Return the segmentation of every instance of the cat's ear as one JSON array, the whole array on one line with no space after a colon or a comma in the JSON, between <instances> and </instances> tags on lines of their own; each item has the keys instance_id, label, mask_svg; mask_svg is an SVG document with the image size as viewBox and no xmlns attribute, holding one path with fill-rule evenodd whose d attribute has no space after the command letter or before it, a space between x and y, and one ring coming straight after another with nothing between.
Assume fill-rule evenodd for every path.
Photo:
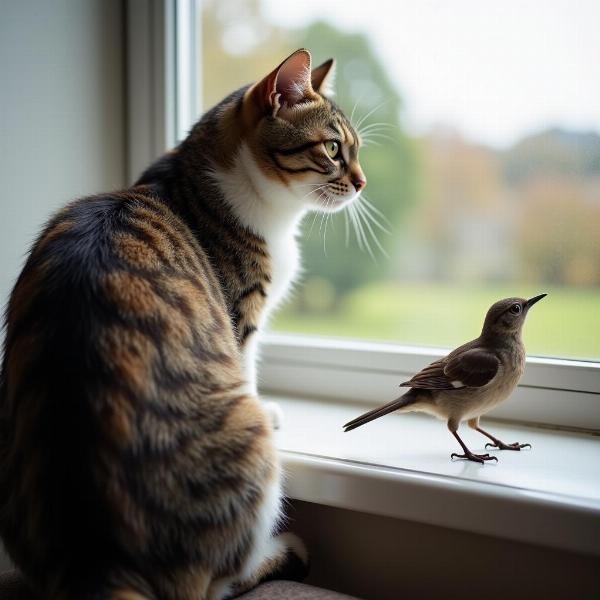
<instances>
[{"instance_id":1,"label":"cat's ear","mask_svg":"<svg viewBox=\"0 0 600 600\"><path fill-rule=\"evenodd\" d=\"M312 70L311 77L312 89L319 93L328 96L333 95L333 85L335 74L335 68L336 66L335 59L331 58L326 61L319 66Z\"/></svg>"},{"instance_id":2,"label":"cat's ear","mask_svg":"<svg viewBox=\"0 0 600 600\"><path fill-rule=\"evenodd\" d=\"M311 55L307 50L301 49L295 52L286 59L273 71L261 81L253 86L249 93L264 114L276 115L282 107L291 107L302 102L311 100L314 96L311 81Z\"/></svg>"}]
</instances>

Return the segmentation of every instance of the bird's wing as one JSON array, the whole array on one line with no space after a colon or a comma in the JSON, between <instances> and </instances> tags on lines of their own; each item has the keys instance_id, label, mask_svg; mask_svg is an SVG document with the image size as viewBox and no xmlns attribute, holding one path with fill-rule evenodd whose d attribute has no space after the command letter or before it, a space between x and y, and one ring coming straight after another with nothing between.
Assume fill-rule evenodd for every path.
<instances>
[{"instance_id":1,"label":"bird's wing","mask_svg":"<svg viewBox=\"0 0 600 600\"><path fill-rule=\"evenodd\" d=\"M500 362L496 354L481 348L472 348L472 349L452 355L448 359L444 368L444 373L447 378L454 383L458 383L462 386L471 387L482 387L491 381L496 375L500 366Z\"/></svg>"},{"instance_id":2,"label":"bird's wing","mask_svg":"<svg viewBox=\"0 0 600 600\"><path fill-rule=\"evenodd\" d=\"M443 358L436 361L427 366L409 380L400 384L400 387L408 387L424 389L454 389L458 386L452 384L452 380L446 376L445 369L447 358Z\"/></svg>"},{"instance_id":3,"label":"bird's wing","mask_svg":"<svg viewBox=\"0 0 600 600\"><path fill-rule=\"evenodd\" d=\"M436 390L451 389L458 389L466 387L480 387L488 383L497 373L500 363L495 354L481 348L474 348L462 351L462 347L444 358L432 363L419 372L411 379L401 384L401 387L407 387Z\"/></svg>"}]
</instances>

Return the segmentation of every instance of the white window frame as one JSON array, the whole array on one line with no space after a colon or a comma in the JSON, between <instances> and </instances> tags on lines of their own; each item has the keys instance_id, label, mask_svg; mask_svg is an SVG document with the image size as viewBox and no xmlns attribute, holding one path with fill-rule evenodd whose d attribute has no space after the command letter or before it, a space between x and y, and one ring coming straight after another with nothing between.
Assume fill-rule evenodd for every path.
<instances>
[{"instance_id":1,"label":"white window frame","mask_svg":"<svg viewBox=\"0 0 600 600\"><path fill-rule=\"evenodd\" d=\"M398 385L423 367L447 354L448 349L419 347L385 343L285 334L270 334L266 339L262 349L261 387L272 393L328 398L348 402L361 402L377 405L391 400L402 392ZM489 415L499 419L540 425L592 431L600 430L600 363L529 356L527 360L526 371L512 397Z\"/></svg>"},{"instance_id":2,"label":"white window frame","mask_svg":"<svg viewBox=\"0 0 600 600\"><path fill-rule=\"evenodd\" d=\"M198 0L127 0L126 24L127 46L126 56L127 64L127 176L130 183L134 182L153 161L185 137L200 115L201 82L199 54L201 29L199 20L200 4Z\"/></svg>"},{"instance_id":3,"label":"white window frame","mask_svg":"<svg viewBox=\"0 0 600 600\"><path fill-rule=\"evenodd\" d=\"M128 0L127 18L128 102L128 174L133 182L151 162L185 136L199 115L200 97L200 0ZM427 364L447 353L447 349L441 349L287 334L274 334L266 337L262 345L261 390L300 396L318 396L345 401L378 404L391 399L398 392L397 385ZM494 410L493 416L500 419L585 430L600 430L600 362L534 357L528 357L526 371L513 398Z\"/></svg>"}]
</instances>

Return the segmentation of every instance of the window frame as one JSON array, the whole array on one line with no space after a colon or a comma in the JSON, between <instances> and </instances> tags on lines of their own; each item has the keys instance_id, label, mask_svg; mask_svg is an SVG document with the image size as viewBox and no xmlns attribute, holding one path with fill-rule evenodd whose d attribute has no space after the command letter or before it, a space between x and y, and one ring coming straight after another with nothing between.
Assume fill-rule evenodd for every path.
<instances>
[{"instance_id":1,"label":"window frame","mask_svg":"<svg viewBox=\"0 0 600 600\"><path fill-rule=\"evenodd\" d=\"M322 397L341 401L380 405L403 393L398 386L426 365L444 356L450 349L412 346L356 340L291 334L268 334L262 344L260 379L261 389L270 393ZM524 375L512 397L489 413L494 418L523 423L589 431L600 431L600 362L528 356Z\"/></svg>"},{"instance_id":2,"label":"window frame","mask_svg":"<svg viewBox=\"0 0 600 600\"><path fill-rule=\"evenodd\" d=\"M200 115L201 82L198 76L200 69L200 0L127 0L126 15L127 111L127 176L130 183L134 182L151 163L185 137Z\"/></svg>"},{"instance_id":3,"label":"window frame","mask_svg":"<svg viewBox=\"0 0 600 600\"><path fill-rule=\"evenodd\" d=\"M133 182L150 163L184 137L200 115L201 0L127 0L128 177ZM262 356L259 380L261 390L298 396L321 396L347 402L383 403L393 398L399 384L427 364L447 353L448 349L423 347L345 339L277 333L265 336L262 345ZM496 418L555 427L600 431L600 362L528 356L525 373L513 397L490 413Z\"/></svg>"}]
</instances>

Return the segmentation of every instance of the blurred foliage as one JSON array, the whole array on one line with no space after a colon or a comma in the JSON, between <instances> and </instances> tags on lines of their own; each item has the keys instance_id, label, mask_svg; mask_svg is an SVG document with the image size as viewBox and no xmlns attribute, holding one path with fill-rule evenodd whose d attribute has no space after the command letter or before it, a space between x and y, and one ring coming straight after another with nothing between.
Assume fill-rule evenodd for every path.
<instances>
[{"instance_id":1,"label":"blurred foliage","mask_svg":"<svg viewBox=\"0 0 600 600\"><path fill-rule=\"evenodd\" d=\"M259 0L204 0L202 4L202 104L205 109L215 105L231 92L268 74L290 51L290 43L286 31L270 25L261 14Z\"/></svg>"},{"instance_id":2,"label":"blurred foliage","mask_svg":"<svg viewBox=\"0 0 600 600\"><path fill-rule=\"evenodd\" d=\"M455 347L479 335L485 314L490 305L499 298L517 295L531 297L541 292L547 292L549 296L533 308L526 322L523 335L528 354L596 360L600 357L600 323L598 317L600 302L600 289L520 286L513 283L458 286L453 284L429 283L405 283L386 281L366 285L346 295L335 313L300 312L287 308L277 317L277 328L283 331L341 337L351 337L445 348Z\"/></svg>"},{"instance_id":3,"label":"blurred foliage","mask_svg":"<svg viewBox=\"0 0 600 600\"><path fill-rule=\"evenodd\" d=\"M553 128L524 138L504 154L504 171L507 181L512 184L518 184L533 176L545 175L586 178L600 175L600 135L593 132L571 132L557 128Z\"/></svg>"},{"instance_id":4,"label":"blurred foliage","mask_svg":"<svg viewBox=\"0 0 600 600\"><path fill-rule=\"evenodd\" d=\"M521 191L522 204L515 243L520 255L524 279L533 282L551 282L574 286L597 286L600 281L600 181L596 182L594 190L585 189L593 186L585 180L545 176L530 179Z\"/></svg>"}]
</instances>

